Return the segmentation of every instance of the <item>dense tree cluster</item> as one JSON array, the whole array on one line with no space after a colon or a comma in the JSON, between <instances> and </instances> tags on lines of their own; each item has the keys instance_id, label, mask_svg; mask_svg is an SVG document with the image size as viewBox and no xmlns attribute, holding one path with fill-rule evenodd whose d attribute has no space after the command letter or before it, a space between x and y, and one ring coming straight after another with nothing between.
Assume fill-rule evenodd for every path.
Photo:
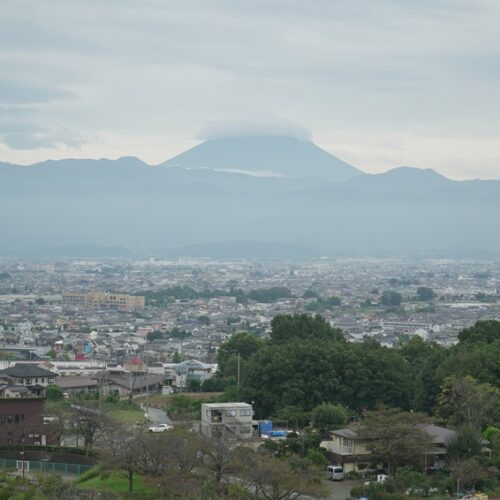
<instances>
[{"instance_id":1,"label":"dense tree cluster","mask_svg":"<svg viewBox=\"0 0 500 500\"><path fill-rule=\"evenodd\" d=\"M320 312L334 308L340 306L342 302L340 298L336 296L331 296L323 299L317 296L317 299L306 304L305 309L310 312Z\"/></svg>"},{"instance_id":2,"label":"dense tree cluster","mask_svg":"<svg viewBox=\"0 0 500 500\"><path fill-rule=\"evenodd\" d=\"M380 304L385 306L394 307L399 307L401 304L403 299L402 295L398 292L393 290L387 290L382 293L380 300Z\"/></svg>"},{"instance_id":3,"label":"dense tree cluster","mask_svg":"<svg viewBox=\"0 0 500 500\"><path fill-rule=\"evenodd\" d=\"M219 359L221 375L235 378L237 367L237 355L240 354L241 394L249 401L254 401L258 416L267 417L279 413L283 408L296 407L307 413L322 403L339 404L356 413L382 404L403 409L436 414L447 423L458 424L456 414L461 415L464 403L477 409L471 416L481 426L486 423L499 425L498 394L500 383L500 321L482 321L460 333L458 345L448 349L431 342L426 342L415 336L398 348L388 349L371 340L358 344L345 342L341 332L320 317L303 315L283 315L273 318L270 340L262 341L249 334L238 334L220 348ZM478 408L484 408L487 415L479 414Z\"/></svg>"},{"instance_id":4,"label":"dense tree cluster","mask_svg":"<svg viewBox=\"0 0 500 500\"><path fill-rule=\"evenodd\" d=\"M422 286L423 287L418 287L417 292L417 299L421 301L429 301L435 298L435 293L433 289L428 287L424 287Z\"/></svg>"},{"instance_id":5,"label":"dense tree cluster","mask_svg":"<svg viewBox=\"0 0 500 500\"><path fill-rule=\"evenodd\" d=\"M280 299L293 297L290 288L279 286L275 287L252 290L247 293L240 289L235 287L231 287L227 290L219 289L207 289L198 291L191 287L186 286L175 286L158 290L149 290L144 293L147 305L164 306L170 302L177 300L186 300L207 299L221 297L234 297L238 303L244 303L249 300L252 300L263 303L269 303L274 302Z\"/></svg>"}]
</instances>

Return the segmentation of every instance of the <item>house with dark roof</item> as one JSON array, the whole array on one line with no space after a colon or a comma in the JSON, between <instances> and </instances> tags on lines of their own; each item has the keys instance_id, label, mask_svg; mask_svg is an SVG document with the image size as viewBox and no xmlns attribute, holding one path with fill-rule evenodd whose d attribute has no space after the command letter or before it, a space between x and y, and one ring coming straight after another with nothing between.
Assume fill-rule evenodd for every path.
<instances>
[{"instance_id":1,"label":"house with dark roof","mask_svg":"<svg viewBox=\"0 0 500 500\"><path fill-rule=\"evenodd\" d=\"M30 364L23 364L17 363L13 366L2 370L0 370L0 378L5 378L10 382L7 388L4 388L4 393L8 396L11 391L7 389L12 386L23 386L29 390L29 396L43 397L45 393L45 388L49 385L54 384L58 374L36 365ZM23 397L21 396L13 396L16 397Z\"/></svg>"},{"instance_id":2,"label":"house with dark roof","mask_svg":"<svg viewBox=\"0 0 500 500\"><path fill-rule=\"evenodd\" d=\"M99 393L100 387L99 381L95 378L88 377L82 376L66 376L64 377L60 377L56 380L55 384L60 387L64 394L70 395L81 394L95 394Z\"/></svg>"},{"instance_id":3,"label":"house with dark roof","mask_svg":"<svg viewBox=\"0 0 500 500\"><path fill-rule=\"evenodd\" d=\"M319 445L326 450L333 462L342 465L345 472L355 471L356 472L362 472L370 467L371 460L370 456L373 443L375 439L359 435L355 426L339 429L330 432L330 440L322 441ZM425 455L427 465L429 466L444 459L446 452L446 447L449 440L455 435L455 431L432 424L419 424L418 427L429 435L432 441L432 446Z\"/></svg>"},{"instance_id":4,"label":"house with dark roof","mask_svg":"<svg viewBox=\"0 0 500 500\"><path fill-rule=\"evenodd\" d=\"M122 374L113 374L102 372L93 377L96 381L102 385L105 394L115 394L122 398L140 395L148 393L160 392L164 377L163 375L134 373Z\"/></svg>"}]
</instances>

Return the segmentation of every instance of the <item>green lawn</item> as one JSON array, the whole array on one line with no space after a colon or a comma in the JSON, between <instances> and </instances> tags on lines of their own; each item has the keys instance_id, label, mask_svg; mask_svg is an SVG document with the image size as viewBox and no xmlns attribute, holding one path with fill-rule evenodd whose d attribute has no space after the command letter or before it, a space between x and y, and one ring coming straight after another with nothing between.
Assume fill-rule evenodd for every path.
<instances>
[{"instance_id":1,"label":"green lawn","mask_svg":"<svg viewBox=\"0 0 500 500\"><path fill-rule=\"evenodd\" d=\"M115 493L128 493L128 480L125 472L119 471L101 475L89 479L76 485L80 489L90 489L102 491L107 491ZM133 493L144 499L151 499L155 498L156 490L154 488L144 485L143 477L137 474L134 474Z\"/></svg>"},{"instance_id":2,"label":"green lawn","mask_svg":"<svg viewBox=\"0 0 500 500\"><path fill-rule=\"evenodd\" d=\"M107 413L109 417L118 422L122 424L128 424L143 423L147 421L144 417L144 412L140 408L136 408L124 409L117 408L111 410Z\"/></svg>"}]
</instances>

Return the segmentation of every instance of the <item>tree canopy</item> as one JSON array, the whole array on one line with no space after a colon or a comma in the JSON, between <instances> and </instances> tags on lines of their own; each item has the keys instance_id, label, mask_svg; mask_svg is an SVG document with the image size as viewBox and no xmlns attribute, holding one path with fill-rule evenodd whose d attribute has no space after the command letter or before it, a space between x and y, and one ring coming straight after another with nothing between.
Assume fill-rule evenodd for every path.
<instances>
[{"instance_id":1,"label":"tree canopy","mask_svg":"<svg viewBox=\"0 0 500 500\"><path fill-rule=\"evenodd\" d=\"M320 316L312 316L305 314L295 314L293 315L279 315L274 318L271 323L271 339L273 343L287 342L294 339L307 340L321 340L344 341L342 333L339 329L332 327L325 319Z\"/></svg>"},{"instance_id":2,"label":"tree canopy","mask_svg":"<svg viewBox=\"0 0 500 500\"><path fill-rule=\"evenodd\" d=\"M420 426L428 420L421 414L406 412L392 408L382 407L376 410L364 412L358 434L368 440L368 447L371 451L373 460L386 465L390 476L396 468L407 465L419 466L423 461L423 456L432 449L432 441L430 435Z\"/></svg>"},{"instance_id":3,"label":"tree canopy","mask_svg":"<svg viewBox=\"0 0 500 500\"><path fill-rule=\"evenodd\" d=\"M402 296L399 292L391 290L388 290L383 292L381 297L380 299L380 303L385 306L394 307L398 307L401 305L402 301Z\"/></svg>"},{"instance_id":4,"label":"tree canopy","mask_svg":"<svg viewBox=\"0 0 500 500\"><path fill-rule=\"evenodd\" d=\"M425 287L421 286L423 287L418 287L417 292L417 299L421 301L429 301L435 298L435 293L433 289L428 287Z\"/></svg>"}]
</instances>

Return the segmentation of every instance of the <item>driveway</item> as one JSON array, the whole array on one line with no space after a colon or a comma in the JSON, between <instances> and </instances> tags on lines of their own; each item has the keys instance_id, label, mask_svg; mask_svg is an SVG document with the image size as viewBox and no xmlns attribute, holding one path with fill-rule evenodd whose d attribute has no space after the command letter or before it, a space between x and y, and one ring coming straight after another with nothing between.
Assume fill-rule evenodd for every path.
<instances>
[{"instance_id":1,"label":"driveway","mask_svg":"<svg viewBox=\"0 0 500 500\"><path fill-rule=\"evenodd\" d=\"M328 486L330 492L329 499L338 500L345 500L350 498L350 492L353 487L363 483L361 481L351 480L335 481L331 481L327 480Z\"/></svg>"}]
</instances>

